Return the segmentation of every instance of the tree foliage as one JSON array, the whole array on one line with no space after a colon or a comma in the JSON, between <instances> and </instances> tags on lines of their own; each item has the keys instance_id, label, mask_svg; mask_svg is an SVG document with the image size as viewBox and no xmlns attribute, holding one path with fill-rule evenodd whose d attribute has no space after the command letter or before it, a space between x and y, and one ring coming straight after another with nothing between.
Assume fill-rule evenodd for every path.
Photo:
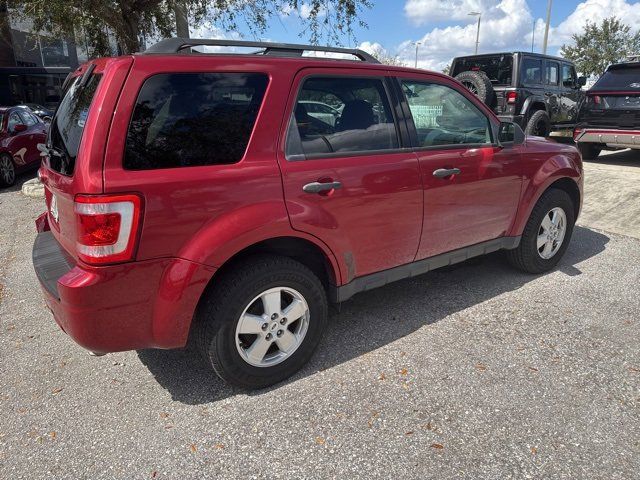
<instances>
[{"instance_id":1,"label":"tree foliage","mask_svg":"<svg viewBox=\"0 0 640 480\"><path fill-rule=\"evenodd\" d=\"M377 45L368 52L375 57L381 64L395 66L401 66L405 67L408 65L397 55L393 55L381 46Z\"/></svg>"},{"instance_id":2,"label":"tree foliage","mask_svg":"<svg viewBox=\"0 0 640 480\"><path fill-rule=\"evenodd\" d=\"M563 45L560 52L564 57L574 61L578 71L588 76L600 76L610 64L619 62L628 56L640 52L640 32L632 33L630 28L615 17L605 19L600 25L588 21L585 25L583 33L572 35L573 45Z\"/></svg>"},{"instance_id":3,"label":"tree foliage","mask_svg":"<svg viewBox=\"0 0 640 480\"><path fill-rule=\"evenodd\" d=\"M8 0L9 7L19 15L33 20L33 30L71 37L81 34L87 37L87 43L96 46L93 56L104 55L102 49L106 48L106 27L114 34L122 53L134 53L140 50L140 36L170 36L175 34L176 28L175 14L177 3L186 10L192 27L197 27L207 22L223 30L232 31L244 24L252 36L256 37L265 32L269 21L274 18L297 15L300 21L300 34L313 44L323 42L340 44L342 39L354 40L353 26L367 26L359 17L362 10L371 7L371 0L60 0Z\"/></svg>"}]
</instances>

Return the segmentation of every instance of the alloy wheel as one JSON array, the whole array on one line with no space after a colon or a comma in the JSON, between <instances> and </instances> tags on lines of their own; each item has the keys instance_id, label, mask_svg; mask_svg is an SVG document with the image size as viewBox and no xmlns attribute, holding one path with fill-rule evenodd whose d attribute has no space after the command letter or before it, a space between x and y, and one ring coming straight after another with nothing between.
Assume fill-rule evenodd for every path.
<instances>
[{"instance_id":1,"label":"alloy wheel","mask_svg":"<svg viewBox=\"0 0 640 480\"><path fill-rule=\"evenodd\" d=\"M291 356L299 347L302 343L308 330L310 315L308 304L302 295L296 290L286 287L277 287L266 290L254 298L244 310L237 323L235 339L237 350L243 360L253 366L258 367L269 367L279 364Z\"/></svg>"},{"instance_id":2,"label":"alloy wheel","mask_svg":"<svg viewBox=\"0 0 640 480\"><path fill-rule=\"evenodd\" d=\"M567 228L567 223L566 214L563 209L559 207L555 207L548 212L544 217L539 228L537 240L537 251L541 258L547 260L553 257L558 251L563 243Z\"/></svg>"},{"instance_id":3,"label":"alloy wheel","mask_svg":"<svg viewBox=\"0 0 640 480\"><path fill-rule=\"evenodd\" d=\"M4 155L0 157L0 176L6 185L11 185L15 182L15 169L12 160L8 156Z\"/></svg>"}]
</instances>

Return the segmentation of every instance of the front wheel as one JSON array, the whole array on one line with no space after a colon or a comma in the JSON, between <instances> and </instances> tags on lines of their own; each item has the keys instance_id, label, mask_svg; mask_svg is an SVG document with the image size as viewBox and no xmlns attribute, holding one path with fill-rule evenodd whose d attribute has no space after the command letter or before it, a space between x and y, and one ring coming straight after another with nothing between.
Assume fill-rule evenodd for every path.
<instances>
[{"instance_id":1,"label":"front wheel","mask_svg":"<svg viewBox=\"0 0 640 480\"><path fill-rule=\"evenodd\" d=\"M515 249L507 251L507 258L512 265L521 270L530 273L541 273L551 270L560 260L567 248L571 237L575 221L573 201L566 191L557 189L550 189L543 194L536 204L525 227L519 246Z\"/></svg>"},{"instance_id":2,"label":"front wheel","mask_svg":"<svg viewBox=\"0 0 640 480\"><path fill-rule=\"evenodd\" d=\"M328 306L324 287L314 273L305 266L290 258L272 255L257 255L248 258L225 273L211 291L206 293L196 315L197 340L199 348L205 359L220 377L228 382L244 388L263 388L281 381L293 374L309 360L318 344L326 326Z\"/></svg>"},{"instance_id":3,"label":"front wheel","mask_svg":"<svg viewBox=\"0 0 640 480\"><path fill-rule=\"evenodd\" d=\"M15 183L16 175L15 166L12 159L10 155L6 154L2 154L0 157L0 185L5 186L11 186Z\"/></svg>"}]
</instances>

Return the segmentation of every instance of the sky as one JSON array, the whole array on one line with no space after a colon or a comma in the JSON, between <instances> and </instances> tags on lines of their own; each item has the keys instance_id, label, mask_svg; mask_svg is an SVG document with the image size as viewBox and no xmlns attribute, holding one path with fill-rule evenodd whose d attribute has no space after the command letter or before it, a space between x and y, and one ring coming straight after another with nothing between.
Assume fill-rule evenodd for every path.
<instances>
[{"instance_id":1,"label":"sky","mask_svg":"<svg viewBox=\"0 0 640 480\"><path fill-rule=\"evenodd\" d=\"M408 65L413 66L415 61L415 42L420 42L418 50L418 67L433 70L441 70L455 56L474 54L477 24L477 16L468 16L469 12L482 12L478 53L523 50L530 52L535 21L534 49L537 53L542 51L547 0L371 0L374 7L360 11L360 18L368 24L368 28L355 27L355 43L347 38L342 39L343 46L359 47L369 51L382 47L389 55L397 56ZM562 45L571 42L571 34L580 32L587 20L598 22L607 17L615 15L636 31L640 28L640 0L553 0L548 46L548 53L556 55ZM306 43L308 38L299 35L302 29L302 20L308 13L308 6L302 1L299 10L272 17L261 40L295 43ZM239 32L223 32L209 25L192 30L192 36L210 38L236 37L251 40L255 39L247 29L241 27Z\"/></svg>"}]
</instances>

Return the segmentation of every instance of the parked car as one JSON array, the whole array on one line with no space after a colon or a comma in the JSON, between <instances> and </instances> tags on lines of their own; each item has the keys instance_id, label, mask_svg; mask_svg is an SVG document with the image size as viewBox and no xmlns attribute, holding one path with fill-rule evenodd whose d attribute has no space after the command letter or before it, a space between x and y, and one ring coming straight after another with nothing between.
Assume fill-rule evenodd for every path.
<instances>
[{"instance_id":1,"label":"parked car","mask_svg":"<svg viewBox=\"0 0 640 480\"><path fill-rule=\"evenodd\" d=\"M587 93L579 111L578 122L574 131L574 139L584 159L591 160L597 158L603 149L611 150L628 148L635 149L640 149L640 62L626 62L609 66L605 72Z\"/></svg>"},{"instance_id":2,"label":"parked car","mask_svg":"<svg viewBox=\"0 0 640 480\"><path fill-rule=\"evenodd\" d=\"M316 101L307 100L305 101L300 101L299 104L304 107L309 115L330 125L335 126L336 119L340 117L340 110L337 109L325 103Z\"/></svg>"},{"instance_id":3,"label":"parked car","mask_svg":"<svg viewBox=\"0 0 640 480\"><path fill-rule=\"evenodd\" d=\"M44 144L46 139L46 126L39 118L25 109L18 107L0 107L0 186L9 186L14 184L18 174L29 169L38 168L40 160L40 152L37 144Z\"/></svg>"},{"instance_id":4,"label":"parked car","mask_svg":"<svg viewBox=\"0 0 640 480\"><path fill-rule=\"evenodd\" d=\"M47 108L41 105L33 103L26 103L18 106L27 108L33 113L37 116L45 123L49 123L51 120L54 114L53 110Z\"/></svg>"},{"instance_id":5,"label":"parked car","mask_svg":"<svg viewBox=\"0 0 640 480\"><path fill-rule=\"evenodd\" d=\"M325 329L329 303L344 302L354 294L503 248L514 266L535 274L553 269L566 250L581 206L583 177L580 155L574 147L526 136L516 124L499 121L491 110L457 82L446 75L380 64L364 51L333 48L234 41L236 45L261 50L264 54L183 54L193 45L228 46L231 40L166 39L140 55L93 60L79 69L74 75L52 122L40 175L45 187L47 212L38 219L32 258L46 301L60 327L86 349L99 353L146 348L180 348L193 341L216 373L225 380L244 387L264 387L287 378L309 360ZM319 121L300 106L319 91L345 104L335 126ZM301 56L306 49L353 54L359 61Z\"/></svg>"},{"instance_id":6,"label":"parked car","mask_svg":"<svg viewBox=\"0 0 640 480\"><path fill-rule=\"evenodd\" d=\"M523 128L526 134L546 137L553 130L573 129L576 121L578 106L584 95L580 87L586 84L586 77L578 77L573 62L562 58L539 54L523 52L502 53L475 55L455 58L451 64L450 74L492 108L501 120L513 121Z\"/></svg>"}]
</instances>

